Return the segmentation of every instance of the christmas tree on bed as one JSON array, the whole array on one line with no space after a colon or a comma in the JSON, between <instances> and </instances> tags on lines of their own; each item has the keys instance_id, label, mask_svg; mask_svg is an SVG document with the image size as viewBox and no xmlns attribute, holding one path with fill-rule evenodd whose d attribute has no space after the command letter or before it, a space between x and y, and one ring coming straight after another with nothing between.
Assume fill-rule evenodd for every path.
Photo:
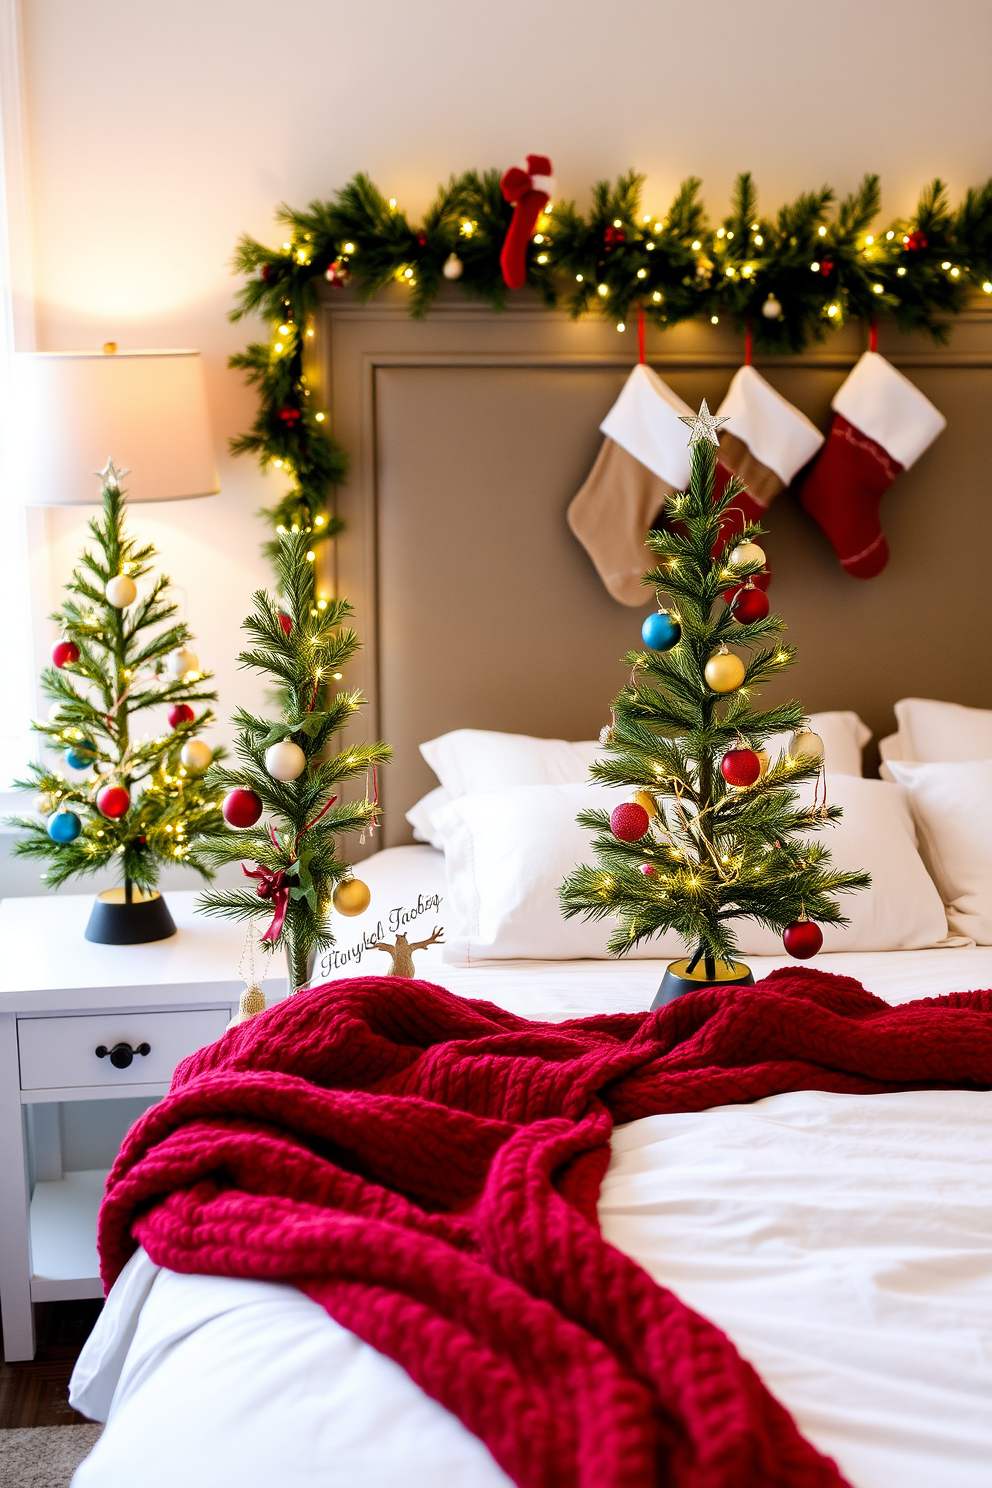
<instances>
[{"instance_id":1,"label":"christmas tree on bed","mask_svg":"<svg viewBox=\"0 0 992 1488\"><path fill-rule=\"evenodd\" d=\"M618 921L608 947L617 956L666 929L677 932L691 954L671 965L658 1000L663 1001L697 985L751 982L749 968L736 961L735 921L749 917L782 934L789 953L806 959L823 944L818 923L846 924L833 894L868 887L870 875L833 869L828 849L810 836L842 813L816 791L811 803L801 804L795 786L822 778L822 742L807 729L803 707L796 701L759 711L751 706L755 689L794 662L794 648L780 639L786 626L753 580L765 568L765 554L754 540L763 530L751 522L723 541L724 519L746 488L734 477L714 500L718 424L703 402L699 415L683 420L691 430L691 478L688 491L672 499L665 528L649 533L647 543L659 562L643 579L659 593L659 610L643 624L644 651L628 653L631 678L613 704L613 721L602 737L610 756L592 765L592 776L607 785L633 787L633 797L612 809L583 812L578 821L593 830L597 865L577 867L561 888L563 914ZM791 730L791 744L773 763L761 747L771 736ZM661 606L661 592L671 595L669 610ZM749 653L745 662L730 645Z\"/></svg>"}]
</instances>

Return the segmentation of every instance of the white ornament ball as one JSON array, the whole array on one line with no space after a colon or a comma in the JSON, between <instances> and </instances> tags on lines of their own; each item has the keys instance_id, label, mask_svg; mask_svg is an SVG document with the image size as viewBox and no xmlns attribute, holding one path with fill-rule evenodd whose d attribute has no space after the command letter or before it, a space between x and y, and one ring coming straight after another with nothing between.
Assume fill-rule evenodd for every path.
<instances>
[{"instance_id":1,"label":"white ornament ball","mask_svg":"<svg viewBox=\"0 0 992 1488\"><path fill-rule=\"evenodd\" d=\"M772 319L777 319L781 317L782 313L782 305L773 294L769 294L762 306L762 313L765 318Z\"/></svg>"},{"instance_id":2,"label":"white ornament ball","mask_svg":"<svg viewBox=\"0 0 992 1488\"><path fill-rule=\"evenodd\" d=\"M464 265L458 256L453 251L445 261L442 272L446 280L453 281L460 279L463 273Z\"/></svg>"},{"instance_id":3,"label":"white ornament ball","mask_svg":"<svg viewBox=\"0 0 992 1488\"><path fill-rule=\"evenodd\" d=\"M766 562L766 556L764 550L757 544L753 542L746 542L736 546L732 551L730 557L731 566L742 567L757 564L764 566Z\"/></svg>"},{"instance_id":4,"label":"white ornament ball","mask_svg":"<svg viewBox=\"0 0 992 1488\"><path fill-rule=\"evenodd\" d=\"M306 767L306 757L302 748L291 740L287 739L272 745L265 753L265 763L267 771L276 780L287 783L298 779Z\"/></svg>"},{"instance_id":5,"label":"white ornament ball","mask_svg":"<svg viewBox=\"0 0 992 1488\"><path fill-rule=\"evenodd\" d=\"M199 671L198 657L193 651L186 648L179 648L168 655L167 666L170 673L177 678L183 678L190 672Z\"/></svg>"},{"instance_id":6,"label":"white ornament ball","mask_svg":"<svg viewBox=\"0 0 992 1488\"><path fill-rule=\"evenodd\" d=\"M183 765L192 772L199 773L205 771L212 761L213 754L212 749L206 742L201 739L194 737L186 742L181 751L180 758Z\"/></svg>"},{"instance_id":7,"label":"white ornament ball","mask_svg":"<svg viewBox=\"0 0 992 1488\"><path fill-rule=\"evenodd\" d=\"M137 589L133 580L128 575L118 575L107 582L105 590L107 600L110 605L118 609L125 609L133 603L137 595Z\"/></svg>"},{"instance_id":8,"label":"white ornament ball","mask_svg":"<svg viewBox=\"0 0 992 1488\"><path fill-rule=\"evenodd\" d=\"M799 760L812 760L819 761L824 758L825 750L822 738L813 731L802 731L793 735L789 745L788 752L791 758Z\"/></svg>"}]
</instances>

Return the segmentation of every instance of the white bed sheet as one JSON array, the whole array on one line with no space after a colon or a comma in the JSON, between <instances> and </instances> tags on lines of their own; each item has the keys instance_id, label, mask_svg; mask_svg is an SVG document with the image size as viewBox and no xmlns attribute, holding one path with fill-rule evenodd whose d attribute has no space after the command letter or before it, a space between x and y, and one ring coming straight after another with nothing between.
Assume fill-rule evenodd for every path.
<instances>
[{"instance_id":1,"label":"white bed sheet","mask_svg":"<svg viewBox=\"0 0 992 1488\"><path fill-rule=\"evenodd\" d=\"M605 1236L728 1333L815 1444L836 1458L855 1488L992 1488L992 1094L936 1091L866 1097L800 1092L701 1113L652 1117L617 1130L599 1211ZM116 1286L72 1377L72 1403L109 1427L72 1481L75 1488L228 1488L506 1488L508 1480L478 1441L391 1363L338 1325L295 1289L266 1283L162 1273L139 1251ZM648 1007L666 963L520 962L448 967L430 950L417 958L420 974L464 996L485 998L527 1016L554 1019ZM414 940L443 921L443 868L433 848L390 849L361 868L373 891L372 920L339 923L340 955L371 938L405 929ZM814 964L852 976L890 1002L992 985L992 948L820 957ZM383 971L385 956L367 949L326 971L336 976ZM752 960L755 976L790 960Z\"/></svg>"}]
</instances>

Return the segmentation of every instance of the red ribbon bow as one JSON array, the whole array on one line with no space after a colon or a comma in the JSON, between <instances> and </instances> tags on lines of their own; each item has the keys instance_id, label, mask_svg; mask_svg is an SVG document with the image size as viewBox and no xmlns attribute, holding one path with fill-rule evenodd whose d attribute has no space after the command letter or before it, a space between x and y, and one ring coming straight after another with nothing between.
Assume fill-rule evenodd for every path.
<instances>
[{"instance_id":1,"label":"red ribbon bow","mask_svg":"<svg viewBox=\"0 0 992 1488\"><path fill-rule=\"evenodd\" d=\"M286 870L274 870L258 864L255 869L249 869L246 864L242 864L243 872L247 877L258 880L256 892L259 898L272 900L274 911L272 920L262 937L263 942L275 942L281 933L288 907L290 887Z\"/></svg>"},{"instance_id":2,"label":"red ribbon bow","mask_svg":"<svg viewBox=\"0 0 992 1488\"><path fill-rule=\"evenodd\" d=\"M532 177L550 178L552 174L552 164L548 157L533 155L527 155L527 170L514 166L507 170L501 180L501 189L505 200L510 203L518 203L531 189L544 190L543 184L535 187ZM546 190L545 199L549 199Z\"/></svg>"}]
</instances>

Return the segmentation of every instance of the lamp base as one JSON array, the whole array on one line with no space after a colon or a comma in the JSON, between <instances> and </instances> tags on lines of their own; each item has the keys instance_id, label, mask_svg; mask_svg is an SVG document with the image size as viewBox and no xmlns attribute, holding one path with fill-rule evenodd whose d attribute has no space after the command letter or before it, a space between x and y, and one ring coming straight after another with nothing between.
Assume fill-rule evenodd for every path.
<instances>
[{"instance_id":1,"label":"lamp base","mask_svg":"<svg viewBox=\"0 0 992 1488\"><path fill-rule=\"evenodd\" d=\"M96 898L85 932L85 938L91 942L112 945L127 945L148 943L168 938L175 934L177 929L167 905L160 892L156 890L144 891L133 887L131 902L126 902L124 887L118 887L100 893Z\"/></svg>"},{"instance_id":2,"label":"lamp base","mask_svg":"<svg viewBox=\"0 0 992 1488\"><path fill-rule=\"evenodd\" d=\"M690 962L689 957L670 963L659 988L651 1005L650 1011L656 1011L688 992L711 986L730 986L743 987L753 985L754 979L750 969L743 963L735 961L726 962L722 961L710 962L715 970L707 975L705 961L701 960L689 971Z\"/></svg>"}]
</instances>

